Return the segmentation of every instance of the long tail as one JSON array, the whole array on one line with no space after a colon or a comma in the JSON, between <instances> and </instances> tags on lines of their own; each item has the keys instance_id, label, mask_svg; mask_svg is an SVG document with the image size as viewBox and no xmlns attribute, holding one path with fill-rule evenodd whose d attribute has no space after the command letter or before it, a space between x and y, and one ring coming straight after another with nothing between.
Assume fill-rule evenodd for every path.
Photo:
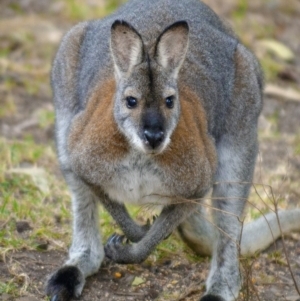
<instances>
[{"instance_id":1,"label":"long tail","mask_svg":"<svg viewBox=\"0 0 300 301\"><path fill-rule=\"evenodd\" d=\"M284 235L294 231L300 231L300 209L295 209L293 210L279 211L278 215L280 223L280 227L275 213L269 213L251 222L244 225L243 228L240 248L242 256L250 256L265 249L283 234ZM216 238L217 228L209 221L205 219L202 214L195 213L189 220L180 225L178 229L182 239L198 254L204 256L208 256L212 254L213 242Z\"/></svg>"}]
</instances>

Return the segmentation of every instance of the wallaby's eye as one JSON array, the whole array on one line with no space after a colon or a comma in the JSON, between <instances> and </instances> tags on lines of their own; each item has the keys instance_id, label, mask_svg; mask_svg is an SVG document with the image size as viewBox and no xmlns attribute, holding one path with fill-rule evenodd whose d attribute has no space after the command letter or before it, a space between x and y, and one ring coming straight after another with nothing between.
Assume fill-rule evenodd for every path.
<instances>
[{"instance_id":1,"label":"wallaby's eye","mask_svg":"<svg viewBox=\"0 0 300 301\"><path fill-rule=\"evenodd\" d=\"M129 97L126 97L126 103L128 108L131 109L136 107L137 105L137 99L131 96L127 96Z\"/></svg>"},{"instance_id":2,"label":"wallaby's eye","mask_svg":"<svg viewBox=\"0 0 300 301\"><path fill-rule=\"evenodd\" d=\"M170 109L174 107L174 96L170 96L165 99L166 106Z\"/></svg>"}]
</instances>

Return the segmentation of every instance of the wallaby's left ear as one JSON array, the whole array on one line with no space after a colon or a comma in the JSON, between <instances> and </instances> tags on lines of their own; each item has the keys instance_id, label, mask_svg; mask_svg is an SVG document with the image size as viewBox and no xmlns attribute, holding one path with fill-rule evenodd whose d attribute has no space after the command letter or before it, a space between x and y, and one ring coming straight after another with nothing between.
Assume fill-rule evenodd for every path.
<instances>
[{"instance_id":1,"label":"wallaby's left ear","mask_svg":"<svg viewBox=\"0 0 300 301\"><path fill-rule=\"evenodd\" d=\"M111 28L111 37L110 46L115 65L115 69L120 77L124 73L130 72L134 66L138 65L143 61L145 53L144 50L144 45L141 37L139 33L128 23L124 21L117 20L113 24Z\"/></svg>"},{"instance_id":2,"label":"wallaby's left ear","mask_svg":"<svg viewBox=\"0 0 300 301\"><path fill-rule=\"evenodd\" d=\"M189 27L187 21L178 21L165 29L159 37L156 44L155 51L155 59L158 64L172 72L173 76L177 77L178 73L183 62L188 48L189 36Z\"/></svg>"}]
</instances>

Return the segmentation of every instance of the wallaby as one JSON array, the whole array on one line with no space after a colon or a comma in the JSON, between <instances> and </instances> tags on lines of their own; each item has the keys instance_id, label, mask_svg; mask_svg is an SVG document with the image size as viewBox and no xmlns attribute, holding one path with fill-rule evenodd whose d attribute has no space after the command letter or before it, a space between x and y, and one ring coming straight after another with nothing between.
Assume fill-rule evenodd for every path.
<instances>
[{"instance_id":1,"label":"wallaby","mask_svg":"<svg viewBox=\"0 0 300 301\"><path fill-rule=\"evenodd\" d=\"M211 267L206 286L206 292L200 301L232 301L237 297L241 284L238 257L240 240L242 254L252 253L263 248L273 240L265 219L245 227L241 238L242 227L239 218L243 212L251 184L257 153L257 122L262 106L262 73L255 57L237 38L212 10L198 0L130 0L115 13L105 19L81 23L71 29L62 40L53 65L52 78L56 116L56 136L58 156L62 171L72 193L74 222L72 243L66 263L48 279L46 290L52 301L64 301L80 295L84 286L86 277L97 272L105 256L118 263L139 263L145 260L157 245L177 228L185 241L198 253L212 255ZM121 236L113 235L104 247L99 233L97 208L99 201L113 217L131 243L123 244ZM125 207L125 203L164 205L161 213L150 226L137 224L130 217ZM212 188L212 217L214 226L208 222L201 204L203 199ZM283 228L286 220L290 230L293 226L289 214L287 219L285 213L281 213ZM279 232L273 215L266 217L270 222L270 228ZM298 209L292 213L295 223L299 226L300 214ZM257 225L263 233L262 241L255 242L258 232Z\"/></svg>"}]
</instances>

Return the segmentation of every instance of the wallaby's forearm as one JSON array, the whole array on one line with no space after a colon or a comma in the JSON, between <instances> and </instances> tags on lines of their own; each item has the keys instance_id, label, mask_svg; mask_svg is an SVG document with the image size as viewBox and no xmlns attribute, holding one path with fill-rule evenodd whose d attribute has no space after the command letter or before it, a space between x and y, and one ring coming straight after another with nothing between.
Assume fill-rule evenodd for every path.
<instances>
[{"instance_id":1,"label":"wallaby's forearm","mask_svg":"<svg viewBox=\"0 0 300 301\"><path fill-rule=\"evenodd\" d=\"M145 235L149 229L150 225L146 225L142 226L138 225L130 216L125 206L122 204L117 203L110 200L106 197L104 197L101 202L109 213L110 213L113 218L118 224L122 230L125 236L132 242L137 242L141 240Z\"/></svg>"},{"instance_id":2,"label":"wallaby's forearm","mask_svg":"<svg viewBox=\"0 0 300 301\"><path fill-rule=\"evenodd\" d=\"M106 256L116 262L121 263L139 263L144 261L150 254L159 243L171 234L174 229L184 220L192 214L196 207L195 203L186 201L186 203L177 204L168 206L164 208L159 216L155 221L150 229L147 233L142 240L135 244L131 245L123 245L119 240L113 240L107 243L105 247L105 252Z\"/></svg>"}]
</instances>

